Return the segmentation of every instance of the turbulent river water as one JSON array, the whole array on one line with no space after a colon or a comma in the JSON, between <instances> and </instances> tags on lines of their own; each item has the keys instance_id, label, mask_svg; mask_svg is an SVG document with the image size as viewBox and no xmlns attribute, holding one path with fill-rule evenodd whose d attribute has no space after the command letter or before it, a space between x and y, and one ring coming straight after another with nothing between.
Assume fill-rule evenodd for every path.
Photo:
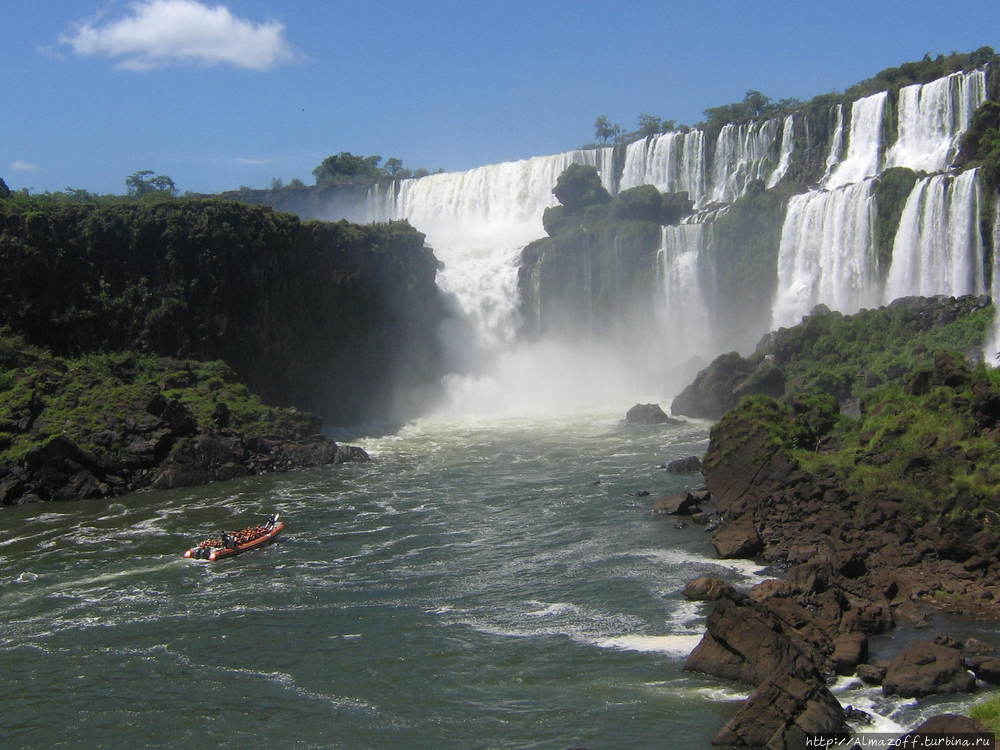
<instances>
[{"instance_id":1,"label":"turbulent river water","mask_svg":"<svg viewBox=\"0 0 1000 750\"><path fill-rule=\"evenodd\" d=\"M5 682L0 747L101 747L464 748L703 748L738 707L739 687L682 671L683 660L703 630L704 605L686 602L679 593L686 580L707 572L746 587L762 577L753 563L716 560L702 528L649 514L653 496L686 487L696 479L668 474L658 466L671 459L705 451L708 423L642 428L621 424L619 415L600 413L567 419L418 422L386 437L354 437L375 461L124 497L112 503L87 501L4 510L0 540L0 663ZM241 527L272 511L281 512L289 527L274 545L216 564L183 560L182 550L218 529ZM854 704L879 708L864 693L855 691Z\"/></svg>"}]
</instances>

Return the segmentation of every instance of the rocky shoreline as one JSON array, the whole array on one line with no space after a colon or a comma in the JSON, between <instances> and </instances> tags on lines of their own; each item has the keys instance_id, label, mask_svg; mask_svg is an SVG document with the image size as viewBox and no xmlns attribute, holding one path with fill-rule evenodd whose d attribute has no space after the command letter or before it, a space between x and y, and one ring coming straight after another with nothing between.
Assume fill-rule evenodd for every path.
<instances>
[{"instance_id":1,"label":"rocky shoreline","mask_svg":"<svg viewBox=\"0 0 1000 750\"><path fill-rule=\"evenodd\" d=\"M224 363L169 359L128 353L67 360L22 347L18 367L7 372L7 392L0 411L0 506L49 501L110 497L149 488L168 489L258 474L370 459L360 447L339 445L321 434L319 419L297 410L272 408L261 403Z\"/></svg>"},{"instance_id":2,"label":"rocky shoreline","mask_svg":"<svg viewBox=\"0 0 1000 750\"><path fill-rule=\"evenodd\" d=\"M715 578L692 581L683 594L693 600L715 601L701 642L688 658L684 668L749 685L754 691L713 742L732 747L800 748L808 736L845 737L851 732L848 722L866 718L843 709L827 684L837 675L853 675L867 684L881 685L884 694L912 697L975 691L977 681L1000 685L1000 656L992 643L960 642L942 634L914 644L887 661L869 662L868 639L902 625L926 628L933 610L989 622L1000 622L1000 546L992 518L954 512L954 503L936 513L919 514L889 490L858 493L837 471L805 471L751 404L729 412L714 428L702 468L706 487L656 500L653 512L688 516L707 526L719 557L752 559L784 573L742 592ZM968 731L969 724L938 723L946 731Z\"/></svg>"}]
</instances>

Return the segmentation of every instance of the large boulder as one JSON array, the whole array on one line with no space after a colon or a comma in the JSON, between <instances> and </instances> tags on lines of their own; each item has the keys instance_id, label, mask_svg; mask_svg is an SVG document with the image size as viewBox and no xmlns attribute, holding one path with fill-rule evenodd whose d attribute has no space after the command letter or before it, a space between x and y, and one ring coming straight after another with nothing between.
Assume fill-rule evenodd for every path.
<instances>
[{"instance_id":1,"label":"large boulder","mask_svg":"<svg viewBox=\"0 0 1000 750\"><path fill-rule=\"evenodd\" d=\"M720 557L725 558L752 558L762 550L763 545L759 535L755 528L751 518L747 516L743 516L735 522L727 524L713 534L711 541Z\"/></svg>"},{"instance_id":2,"label":"large boulder","mask_svg":"<svg viewBox=\"0 0 1000 750\"><path fill-rule=\"evenodd\" d=\"M830 671L830 655L833 651L833 644L828 635L815 626L808 611L791 600L773 599L759 603L732 589L724 589L706 621L706 633L685 662L684 669L751 684L758 685L779 667L794 658L804 656L822 673Z\"/></svg>"},{"instance_id":3,"label":"large boulder","mask_svg":"<svg viewBox=\"0 0 1000 750\"><path fill-rule=\"evenodd\" d=\"M753 364L736 352L719 355L707 368L699 372L694 381L675 397L671 405L671 412L697 418L719 419L724 413L736 403L733 393L737 385L747 378L754 368Z\"/></svg>"},{"instance_id":4,"label":"large boulder","mask_svg":"<svg viewBox=\"0 0 1000 750\"><path fill-rule=\"evenodd\" d=\"M699 497L689 492L683 492L670 495L657 499L654 503L653 508L653 512L658 514L673 515L688 515L694 513L698 508L701 501Z\"/></svg>"},{"instance_id":5,"label":"large boulder","mask_svg":"<svg viewBox=\"0 0 1000 750\"><path fill-rule=\"evenodd\" d=\"M832 657L835 671L841 675L852 675L855 671L855 667L867 657L868 649L867 636L863 633L855 631L838 635L834 641L834 652Z\"/></svg>"},{"instance_id":6,"label":"large boulder","mask_svg":"<svg viewBox=\"0 0 1000 750\"><path fill-rule=\"evenodd\" d=\"M669 423L676 424L681 421L672 419L666 414L658 404L654 403L648 404L637 404L630 408L626 414L626 422L629 424L640 424L644 425L663 424Z\"/></svg>"},{"instance_id":7,"label":"large boulder","mask_svg":"<svg viewBox=\"0 0 1000 750\"><path fill-rule=\"evenodd\" d=\"M666 469L669 473L680 474L692 474L701 471L701 459L697 456L689 456L671 461L666 465Z\"/></svg>"},{"instance_id":8,"label":"large boulder","mask_svg":"<svg viewBox=\"0 0 1000 750\"><path fill-rule=\"evenodd\" d=\"M897 655L888 665L883 684L883 694L888 695L898 695L902 697L920 697L943 693L969 693L975 690L975 677L968 672L961 654L957 649L936 644L930 641L923 641L914 644Z\"/></svg>"},{"instance_id":9,"label":"large boulder","mask_svg":"<svg viewBox=\"0 0 1000 750\"><path fill-rule=\"evenodd\" d=\"M784 664L773 672L758 686L736 714L713 740L713 744L734 747L754 747L772 750L796 750L807 746L807 737L846 738L850 733L844 709L826 686L822 675L806 659L798 658Z\"/></svg>"},{"instance_id":10,"label":"large boulder","mask_svg":"<svg viewBox=\"0 0 1000 750\"><path fill-rule=\"evenodd\" d=\"M732 596L736 593L731 585L720 579L709 576L701 576L687 583L681 594L687 599L693 601L716 601L725 596Z\"/></svg>"},{"instance_id":11,"label":"large boulder","mask_svg":"<svg viewBox=\"0 0 1000 750\"><path fill-rule=\"evenodd\" d=\"M785 374L770 357L746 359L734 351L719 356L706 368L699 372L694 381L675 398L671 405L671 413L699 418L718 419L745 396L760 394L778 398L785 394Z\"/></svg>"}]
</instances>

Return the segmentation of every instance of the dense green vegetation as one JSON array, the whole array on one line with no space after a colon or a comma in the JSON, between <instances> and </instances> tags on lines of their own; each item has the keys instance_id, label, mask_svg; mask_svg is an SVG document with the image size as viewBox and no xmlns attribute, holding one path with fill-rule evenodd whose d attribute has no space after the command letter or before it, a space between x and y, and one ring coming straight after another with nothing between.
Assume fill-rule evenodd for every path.
<instances>
[{"instance_id":1,"label":"dense green vegetation","mask_svg":"<svg viewBox=\"0 0 1000 750\"><path fill-rule=\"evenodd\" d=\"M780 402L766 396L746 397L731 415L763 427L772 444L789 451L805 470L839 478L845 489L864 497L897 499L923 520L945 513L970 514L980 523L1000 524L1000 400L1000 370L966 364L965 352L978 351L991 324L994 307L971 297L949 303L900 303L850 316L828 313L809 316L800 325L766 336L750 362L758 367L780 368L785 377L785 395ZM852 398L858 400L856 410L837 407Z\"/></svg>"},{"instance_id":2,"label":"dense green vegetation","mask_svg":"<svg viewBox=\"0 0 1000 750\"><path fill-rule=\"evenodd\" d=\"M217 200L170 199L77 204L22 197L0 201L0 321L32 343L67 357L127 350L178 357L225 361L269 401L314 409L335 422L359 419L390 403L395 386L431 381L438 367L434 327L443 312L434 281L437 263L417 232L405 223L366 226L308 222L264 208Z\"/></svg>"},{"instance_id":3,"label":"dense green vegetation","mask_svg":"<svg viewBox=\"0 0 1000 750\"><path fill-rule=\"evenodd\" d=\"M285 437L315 432L319 425L313 418L295 409L281 409L265 406L225 363L170 359L133 352L90 354L73 358L56 357L46 350L26 344L22 336L0 330L0 464L16 461L55 436L64 436L83 449L103 457L125 452L130 420L148 413L147 404L158 394L187 406L201 431L231 429L247 435Z\"/></svg>"},{"instance_id":4,"label":"dense green vegetation","mask_svg":"<svg viewBox=\"0 0 1000 750\"><path fill-rule=\"evenodd\" d=\"M851 316L835 312L807 317L797 326L772 334L764 339L751 361L760 362L769 356L785 371L788 395L804 390L820 390L831 394L840 400L863 396L869 389L887 383L900 383L904 376L916 368L929 367L933 362L933 352L943 349L958 351L963 355L979 350L992 324L993 306L979 303L970 298L967 303L958 306L951 320L937 321L918 305L894 304L874 310L863 310Z\"/></svg>"},{"instance_id":5,"label":"dense green vegetation","mask_svg":"<svg viewBox=\"0 0 1000 750\"><path fill-rule=\"evenodd\" d=\"M1000 736L1000 694L995 694L985 700L978 703L971 707L968 712L969 717L974 719L982 724L992 733L996 736Z\"/></svg>"},{"instance_id":6,"label":"dense green vegetation","mask_svg":"<svg viewBox=\"0 0 1000 750\"><path fill-rule=\"evenodd\" d=\"M812 122L818 117L824 116L833 105L852 101L880 91L894 92L906 85L925 83L959 71L1000 64L1000 58L991 47L985 46L969 53L953 52L947 55L940 54L933 58L928 54L921 60L886 69L840 92L821 94L805 102L792 98L773 99L757 90L749 90L741 101L710 107L704 111L704 120L695 126L707 130L711 135L717 133L726 123L784 116L795 111L804 111ZM610 141L620 146L662 132L689 129L675 121L641 113L636 131L627 131L604 115L598 117L594 125L598 144L586 144L584 149L606 144ZM1000 101L1000 76L993 75L993 90L989 92L989 98ZM825 128L812 135L826 135Z\"/></svg>"},{"instance_id":7,"label":"dense green vegetation","mask_svg":"<svg viewBox=\"0 0 1000 750\"><path fill-rule=\"evenodd\" d=\"M970 126L963 136L959 160L966 166L979 166L985 183L995 190L1000 189L1000 101L987 100L974 113Z\"/></svg>"},{"instance_id":8,"label":"dense green vegetation","mask_svg":"<svg viewBox=\"0 0 1000 750\"><path fill-rule=\"evenodd\" d=\"M920 61L903 63L899 66L885 69L870 78L856 84L845 91L844 95L849 101L884 90L894 91L906 85L926 83L962 70L971 70L998 61L998 57L992 47L984 46L970 53L953 52L948 55L938 54L933 60L928 52Z\"/></svg>"},{"instance_id":9,"label":"dense green vegetation","mask_svg":"<svg viewBox=\"0 0 1000 750\"><path fill-rule=\"evenodd\" d=\"M318 187L339 184L368 184L387 179L403 179L411 177L422 177L431 173L425 169L411 170L404 168L402 160L396 157L391 157L382 164L382 157L377 155L365 156L356 155L349 152L342 152L327 157L312 171ZM272 189L279 189L283 186L272 184Z\"/></svg>"}]
</instances>

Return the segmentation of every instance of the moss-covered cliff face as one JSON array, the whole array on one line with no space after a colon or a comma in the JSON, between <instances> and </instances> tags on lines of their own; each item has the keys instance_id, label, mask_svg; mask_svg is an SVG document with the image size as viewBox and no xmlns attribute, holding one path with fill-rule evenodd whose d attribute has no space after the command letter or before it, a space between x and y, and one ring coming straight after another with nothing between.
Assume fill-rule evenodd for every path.
<instances>
[{"instance_id":1,"label":"moss-covered cliff face","mask_svg":"<svg viewBox=\"0 0 1000 750\"><path fill-rule=\"evenodd\" d=\"M404 222L385 225L303 223L291 215L230 202L182 200L147 204L125 203L101 207L0 202L0 321L30 342L62 355L129 350L190 358L224 360L256 391L272 403L297 405L320 413L327 421L344 422L389 417L397 394L435 381L441 371L435 334L444 312L435 281L437 262L419 234Z\"/></svg>"},{"instance_id":2,"label":"moss-covered cliff face","mask_svg":"<svg viewBox=\"0 0 1000 750\"><path fill-rule=\"evenodd\" d=\"M563 173L553 191L563 205L547 208L542 223L550 236L533 242L522 251L519 273L519 288L524 331L528 336L589 334L613 335L637 320L650 320L654 314L655 290L661 283L657 260L662 238L661 226L676 222L692 210L686 194L663 194L649 184L633 188L611 198L602 186L594 168L574 163Z\"/></svg>"}]
</instances>

